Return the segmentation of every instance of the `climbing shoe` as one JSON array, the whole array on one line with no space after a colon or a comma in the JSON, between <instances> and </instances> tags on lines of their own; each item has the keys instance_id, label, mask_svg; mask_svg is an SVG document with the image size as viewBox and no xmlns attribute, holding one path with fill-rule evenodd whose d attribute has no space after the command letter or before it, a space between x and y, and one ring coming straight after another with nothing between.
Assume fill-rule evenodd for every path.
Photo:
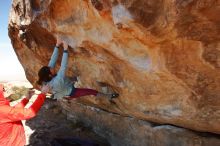
<instances>
[{"instance_id":1,"label":"climbing shoe","mask_svg":"<svg viewBox=\"0 0 220 146\"><path fill-rule=\"evenodd\" d=\"M111 94L111 99L117 98L119 95L118 93L115 93Z\"/></svg>"}]
</instances>

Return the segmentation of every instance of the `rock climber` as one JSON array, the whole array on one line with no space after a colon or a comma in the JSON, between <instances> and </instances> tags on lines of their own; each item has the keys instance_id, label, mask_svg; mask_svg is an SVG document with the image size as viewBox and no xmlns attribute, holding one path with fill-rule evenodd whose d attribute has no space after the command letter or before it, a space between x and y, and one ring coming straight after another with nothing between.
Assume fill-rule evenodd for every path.
<instances>
[{"instance_id":1,"label":"rock climber","mask_svg":"<svg viewBox=\"0 0 220 146\"><path fill-rule=\"evenodd\" d=\"M64 97L68 99L78 98L79 97L89 95L93 95L99 97L106 97L110 100L114 98L116 98L120 95L118 93L114 93L110 94L99 92L95 90L86 88L75 88L72 79L64 75L67 67L68 59L68 49L69 47L67 43L57 38L57 42L50 60L48 66L44 66L39 70L38 75L39 79L37 82L39 85L48 84L50 87L53 95L55 99L63 98ZM58 49L62 47L61 46L62 44L64 49L61 64L61 66L59 70L56 75L54 68L57 60L58 59L59 51Z\"/></svg>"},{"instance_id":2,"label":"rock climber","mask_svg":"<svg viewBox=\"0 0 220 146\"><path fill-rule=\"evenodd\" d=\"M41 94L39 94L37 98L29 108L24 108L33 94L33 91L32 94L29 90L29 95L25 98L19 103L14 106L10 106L9 102L4 95L4 89L2 84L0 84L0 146L24 146L26 142L25 137L25 132L21 120L27 120L32 118L36 116L37 113L40 109L43 104L46 97L46 95L45 95L49 90L49 86L43 86L41 90Z\"/></svg>"}]
</instances>

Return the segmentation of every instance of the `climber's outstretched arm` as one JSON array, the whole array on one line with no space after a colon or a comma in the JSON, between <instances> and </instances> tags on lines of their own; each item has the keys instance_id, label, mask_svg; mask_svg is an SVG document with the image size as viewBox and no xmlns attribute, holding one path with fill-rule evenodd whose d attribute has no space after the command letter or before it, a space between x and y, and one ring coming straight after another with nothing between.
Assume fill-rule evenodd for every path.
<instances>
[{"instance_id":1,"label":"climber's outstretched arm","mask_svg":"<svg viewBox=\"0 0 220 146\"><path fill-rule=\"evenodd\" d=\"M52 55L48 65L50 68L55 68L56 63L58 58L59 52L59 47L62 43L62 42L58 36L57 38L57 42Z\"/></svg>"},{"instance_id":2,"label":"climber's outstretched arm","mask_svg":"<svg viewBox=\"0 0 220 146\"><path fill-rule=\"evenodd\" d=\"M62 78L66 77L65 76L65 72L67 67L68 61L68 44L65 42L63 42L63 44L64 50L62 59L61 64L61 66L57 74L57 77Z\"/></svg>"}]
</instances>

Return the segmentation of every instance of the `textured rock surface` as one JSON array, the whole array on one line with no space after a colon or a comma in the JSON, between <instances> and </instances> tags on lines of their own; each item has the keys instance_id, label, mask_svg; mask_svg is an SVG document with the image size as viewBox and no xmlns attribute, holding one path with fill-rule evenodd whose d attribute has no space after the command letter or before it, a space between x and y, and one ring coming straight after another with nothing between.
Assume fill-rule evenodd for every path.
<instances>
[{"instance_id":1,"label":"textured rock surface","mask_svg":"<svg viewBox=\"0 0 220 146\"><path fill-rule=\"evenodd\" d=\"M217 135L212 135L204 133L196 133L189 130L168 125L158 125L154 123L150 123L142 120L138 120L133 118L120 116L116 114L112 114L89 106L84 106L80 104L74 102L68 103L62 101L61 104L70 120L72 120L74 123L81 122L87 127L91 127L94 131L107 140L113 146L220 146L220 137Z\"/></svg>"},{"instance_id":2,"label":"textured rock surface","mask_svg":"<svg viewBox=\"0 0 220 146\"><path fill-rule=\"evenodd\" d=\"M109 145L106 140L96 134L86 127L81 123L80 122L74 123L69 120L68 120L66 115L62 114L62 110L58 103L54 101L48 100L47 99L45 103L38 114L38 116L25 122L25 132L27 139L27 145L30 146L50 146L51 141L57 138L63 139L66 138L79 138L82 140L86 140L97 144L100 146L109 146Z\"/></svg>"},{"instance_id":3,"label":"textured rock surface","mask_svg":"<svg viewBox=\"0 0 220 146\"><path fill-rule=\"evenodd\" d=\"M27 78L33 83L37 80L37 71L43 65L47 65L53 50L55 43L55 36L58 35L63 39L69 43L72 48L70 52L68 75L78 74L79 78L78 87L88 87L103 90L102 85L107 85L109 90L113 90L120 93L120 98L115 100L115 104L111 103L104 99L97 100L93 97L80 99L79 102L97 107L123 115L127 115L138 118L159 123L168 123L200 131L204 131L216 133L220 133L220 34L220 0L214 0L117 0L31 0L13 0L9 24L9 34L18 57L25 70Z\"/></svg>"}]
</instances>

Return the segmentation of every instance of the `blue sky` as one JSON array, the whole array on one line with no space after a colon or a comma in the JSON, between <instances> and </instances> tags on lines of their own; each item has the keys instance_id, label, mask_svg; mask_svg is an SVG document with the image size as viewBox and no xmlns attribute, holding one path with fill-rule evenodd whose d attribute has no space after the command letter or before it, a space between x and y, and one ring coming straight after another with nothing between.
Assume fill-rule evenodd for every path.
<instances>
[{"instance_id":1,"label":"blue sky","mask_svg":"<svg viewBox=\"0 0 220 146\"><path fill-rule=\"evenodd\" d=\"M8 36L8 21L9 13L11 6L11 0L1 0L0 3L0 45L0 81L5 80L9 80L7 81L14 80L26 80L26 79L23 68L22 67L18 60L16 55L12 47L11 42Z\"/></svg>"}]
</instances>

